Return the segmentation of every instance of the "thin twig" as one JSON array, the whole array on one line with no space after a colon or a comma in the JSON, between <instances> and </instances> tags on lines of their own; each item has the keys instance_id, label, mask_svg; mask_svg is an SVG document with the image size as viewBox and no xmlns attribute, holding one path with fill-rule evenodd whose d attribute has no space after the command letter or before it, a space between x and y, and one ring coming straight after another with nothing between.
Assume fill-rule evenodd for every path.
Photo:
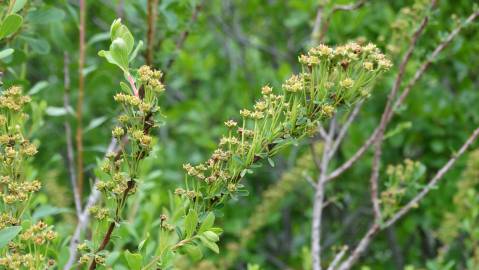
<instances>
[{"instance_id":1,"label":"thin twig","mask_svg":"<svg viewBox=\"0 0 479 270\"><path fill-rule=\"evenodd\" d=\"M369 229L362 239L360 241L358 245L347 259L339 266L339 270L346 270L350 269L359 258L361 254L362 255L369 245L371 241L375 235L380 229L379 225L377 223L373 223L373 224Z\"/></svg>"},{"instance_id":2,"label":"thin twig","mask_svg":"<svg viewBox=\"0 0 479 270\"><path fill-rule=\"evenodd\" d=\"M348 249L348 246L343 246L339 252L338 252L333 260L327 269L328 270L335 270L336 267L341 260L342 258L345 254Z\"/></svg>"},{"instance_id":3,"label":"thin twig","mask_svg":"<svg viewBox=\"0 0 479 270\"><path fill-rule=\"evenodd\" d=\"M322 125L320 123L318 126L318 131L321 137L321 138L325 140L328 136L328 135L326 131Z\"/></svg>"},{"instance_id":4,"label":"thin twig","mask_svg":"<svg viewBox=\"0 0 479 270\"><path fill-rule=\"evenodd\" d=\"M346 121L342 126L332 146L329 155L330 153L330 158L335 154L348 131L350 126L352 123L356 118L364 102L365 101L361 101L357 103L352 111L349 115Z\"/></svg>"},{"instance_id":5,"label":"thin twig","mask_svg":"<svg viewBox=\"0 0 479 270\"><path fill-rule=\"evenodd\" d=\"M314 26L313 24L313 29L311 37L312 45L312 46L316 46L320 44L321 43L321 39L322 33L321 33L323 17L324 7L322 4L320 4L317 9L317 11Z\"/></svg>"},{"instance_id":6,"label":"thin twig","mask_svg":"<svg viewBox=\"0 0 479 270\"><path fill-rule=\"evenodd\" d=\"M359 0L354 3L345 5L334 5L331 9L328 15L323 22L320 22L320 29L319 34L317 38L318 43L321 43L324 39L329 27L331 19L334 13L340 11L352 11L360 8L368 1L366 0ZM320 16L322 16L321 13Z\"/></svg>"},{"instance_id":7,"label":"thin twig","mask_svg":"<svg viewBox=\"0 0 479 270\"><path fill-rule=\"evenodd\" d=\"M329 131L327 137L324 142L323 151L322 157L320 165L320 174L316 184L316 189L314 197L313 210L312 229L311 250L312 256L313 270L321 270L321 228L323 207L325 191L325 179L328 174L327 169L329 164L330 158L330 150L332 146L335 131L336 127L336 121L334 116L330 122Z\"/></svg>"},{"instance_id":8,"label":"thin twig","mask_svg":"<svg viewBox=\"0 0 479 270\"><path fill-rule=\"evenodd\" d=\"M85 20L86 6L85 0L79 0L79 12L80 16L79 33L79 49L78 76L79 74L78 83L79 83L78 88L77 110L76 114L77 120L76 136L77 158L77 183L78 189L80 196L83 192L84 167L83 160L83 106L84 98L84 75L83 71L85 63L85 38L86 24Z\"/></svg>"},{"instance_id":9,"label":"thin twig","mask_svg":"<svg viewBox=\"0 0 479 270\"><path fill-rule=\"evenodd\" d=\"M72 130L68 118L70 110L70 97L69 99L70 91L70 83L69 60L68 53L64 51L64 94L63 98L65 111L67 112L64 123L66 140L67 152L67 161L70 179L74 200L77 218L81 213L81 200L78 188L77 186L75 169L74 152L72 138Z\"/></svg>"}]
</instances>

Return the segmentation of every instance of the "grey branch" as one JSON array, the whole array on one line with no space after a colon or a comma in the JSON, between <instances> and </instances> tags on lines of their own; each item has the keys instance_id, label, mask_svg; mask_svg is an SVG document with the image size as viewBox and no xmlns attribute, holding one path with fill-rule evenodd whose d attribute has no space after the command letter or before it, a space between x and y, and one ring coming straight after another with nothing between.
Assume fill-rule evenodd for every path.
<instances>
[{"instance_id":1,"label":"grey branch","mask_svg":"<svg viewBox=\"0 0 479 270\"><path fill-rule=\"evenodd\" d=\"M333 260L327 269L328 270L335 270L336 268L336 267L341 260L342 258L345 254L348 249L348 246L343 246L339 252L338 252Z\"/></svg>"},{"instance_id":2,"label":"grey branch","mask_svg":"<svg viewBox=\"0 0 479 270\"><path fill-rule=\"evenodd\" d=\"M318 180L316 184L316 189L314 199L313 209L312 232L311 249L313 266L313 270L321 270L321 232L322 214L324 201L325 189L325 180L328 173L327 171L331 155L330 154L331 147L333 142L334 134L336 127L336 121L334 116L330 123L329 131L326 138L324 142L322 157L320 164L320 174Z\"/></svg>"},{"instance_id":3,"label":"grey branch","mask_svg":"<svg viewBox=\"0 0 479 270\"><path fill-rule=\"evenodd\" d=\"M348 131L352 123L356 118L364 102L365 101L359 101L355 106L353 110L349 115L346 121L341 128L332 146L329 155L330 153L330 158L335 154Z\"/></svg>"},{"instance_id":4,"label":"grey branch","mask_svg":"<svg viewBox=\"0 0 479 270\"><path fill-rule=\"evenodd\" d=\"M72 131L70 123L68 119L69 113L67 113L71 111L69 93L70 95L70 83L69 60L68 53L64 51L64 93L63 98L65 111L67 112L64 123L66 140L67 152L67 162L72 189L77 218L81 213L81 198L76 181L76 177L74 155L73 145L72 138Z\"/></svg>"}]
</instances>

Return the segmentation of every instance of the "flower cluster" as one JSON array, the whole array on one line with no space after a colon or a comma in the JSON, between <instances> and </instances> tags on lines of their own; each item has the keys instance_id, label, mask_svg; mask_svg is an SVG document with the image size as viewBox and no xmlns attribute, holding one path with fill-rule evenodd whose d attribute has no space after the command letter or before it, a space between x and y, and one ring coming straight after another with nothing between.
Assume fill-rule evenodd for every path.
<instances>
[{"instance_id":1,"label":"flower cluster","mask_svg":"<svg viewBox=\"0 0 479 270\"><path fill-rule=\"evenodd\" d=\"M396 211L401 205L404 198L415 194L421 187L419 181L425 173L425 166L419 162L406 159L403 164L394 165L390 165L387 167L386 174L388 177L386 184L386 188L382 193L381 191L380 199L383 209L383 218L389 217L396 212Z\"/></svg>"},{"instance_id":2,"label":"flower cluster","mask_svg":"<svg viewBox=\"0 0 479 270\"><path fill-rule=\"evenodd\" d=\"M0 193L1 198L0 229L10 229L19 228L18 233L8 244L8 248L3 251L0 257L0 265L7 269L48 269L54 265L55 261L47 257L49 244L58 236L47 224L41 221L24 230L17 226L30 221L24 220L33 194L40 190L42 183L38 180L32 180L26 169L29 161L37 152L37 146L28 140L24 131L25 125L29 117L24 111L27 104L31 101L30 97L23 95L20 87L13 86L1 93L0 100L0 185L3 189Z\"/></svg>"}]
</instances>

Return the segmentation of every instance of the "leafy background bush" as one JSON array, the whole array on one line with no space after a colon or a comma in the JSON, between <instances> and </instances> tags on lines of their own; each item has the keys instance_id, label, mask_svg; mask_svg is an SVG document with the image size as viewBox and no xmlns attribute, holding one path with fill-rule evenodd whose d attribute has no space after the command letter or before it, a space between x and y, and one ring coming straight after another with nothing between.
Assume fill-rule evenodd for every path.
<instances>
[{"instance_id":1,"label":"leafy background bush","mask_svg":"<svg viewBox=\"0 0 479 270\"><path fill-rule=\"evenodd\" d=\"M326 15L335 4L348 4L348 1L217 1L164 1L157 1L155 36L151 65L165 72L166 93L160 103L165 122L154 134L155 146L141 167L140 174L143 182L134 198L129 201L126 222L114 235L115 249L109 259L116 262L115 269L128 269L127 262L119 255L126 249L133 251L154 230L172 191L183 183L182 163L198 163L208 158L225 129L223 122L236 115L240 108L249 107L260 95L261 86L268 84L277 89L291 73L301 71L296 57L312 45L312 32L318 8L322 7ZM33 139L40 146L31 167L43 182L43 189L33 202L35 215L43 217L64 238L73 232L76 222L68 168L64 122L70 122L75 133L78 128L75 113L79 80L79 7L77 1L28 1L17 13L24 17L20 31L2 40L2 47L16 50L1 60L3 88L20 84L32 98ZM256 264L265 269L309 269L312 208L314 191L306 179L316 177L316 168L296 163L309 153L309 141L304 141L296 147L289 147L274 158L275 167L265 165L253 174L248 174L245 182L249 195L227 203L216 221L224 230L220 243L220 255L206 254L206 258L197 263L184 260L176 266L186 269L224 269L226 264L233 269L245 269L247 264ZM429 179L449 158L479 123L478 103L479 35L477 22L466 27L439 56L417 84L387 129L382 164L400 164L406 158L420 161L426 167L425 178ZM458 192L466 188L477 191L477 186L462 187L459 181L477 176L462 172L467 161L465 156L450 171L438 187L407 217L381 233L355 267L368 269L402 269L407 266L423 269L471 269L478 267L469 248L477 242L477 232L470 232L452 242L446 255L440 255L447 241L441 233L448 222L460 223L472 217L462 217L454 206ZM99 163L110 141L111 129L120 110L112 98L123 78L122 72L96 55L98 51L108 48L110 23L119 16L136 38L147 42L147 1L113 1L86 1L86 55L83 73L85 82L83 111L84 179L82 198L87 198ZM333 46L354 40L374 42L393 59L396 67L375 85L374 95L366 101L333 162L337 166L354 154L378 123L399 62L409 39L429 5L429 0L411 1L369 1L358 10L333 13L324 42ZM369 197L368 179L373 155L369 152L363 159L328 187L322 228L324 257L331 260L342 244L355 245L373 218ZM473 0L439 1L406 69L405 77L410 78L444 36L473 11ZM69 70L71 108L64 109L64 68ZM58 242L58 264L64 264L69 254L67 237ZM283 192L278 207L262 209L274 196L267 194ZM132 65L139 66L144 63L146 50L142 49ZM289 173L296 181L285 184L288 192L278 191ZM256 228L249 241L242 240L249 228ZM260 219L260 229L249 217ZM471 211L477 211L477 193L476 202L471 204ZM1 3L4 13L8 3ZM444 218L444 212L454 213Z\"/></svg>"}]
</instances>

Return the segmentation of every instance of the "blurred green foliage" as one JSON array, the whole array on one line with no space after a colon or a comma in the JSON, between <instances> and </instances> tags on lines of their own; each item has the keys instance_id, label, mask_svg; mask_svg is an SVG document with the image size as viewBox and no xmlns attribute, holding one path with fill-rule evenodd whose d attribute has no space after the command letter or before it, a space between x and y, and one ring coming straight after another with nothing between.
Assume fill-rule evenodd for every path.
<instances>
[{"instance_id":1,"label":"blurred green foliage","mask_svg":"<svg viewBox=\"0 0 479 270\"><path fill-rule=\"evenodd\" d=\"M281 0L159 0L153 66L163 70L174 59L166 74L167 94L161 102L165 123L154 135L157 145L141 167L142 184L136 198L129 201L128 222L118 230L113 240L116 248L108 259L117 262L115 269L128 269L128 258L120 257L122 250L135 251L141 242L148 250L149 232L157 229L162 208L169 203L170 192L183 183L182 163L197 163L206 159L225 130L222 123L241 108L250 106L259 95L261 86L268 84L277 88L285 78L300 68L296 56L310 47L312 29L319 4L325 4L326 11L335 4L349 1ZM75 127L74 111L63 108L64 53L70 59L71 99L75 101L78 82L78 6L76 1L56 0L32 0L16 10L24 19L4 17L8 4L1 2L0 67L4 88L16 84L24 87L34 100L35 139L41 146L33 164L44 183L43 194L37 197L35 214L54 224L61 235L71 235L76 221L70 209L74 209L68 175L63 121L67 119ZM463 30L433 64L416 86L390 125L383 155L383 164L397 164L408 158L421 161L427 168L426 179L442 165L479 122L479 28L477 21ZM99 50L108 48L110 23L119 16L136 39L147 41L146 0L89 0L87 4L87 43L85 73L84 135L86 174L92 182L95 167L108 146L113 119L119 113L112 99L123 74L96 54ZM356 269L415 269L448 269L445 264L454 265L451 269L465 269L470 254L463 253L461 243L453 246L444 266L433 263L445 241L437 233L444 224L443 212L454 212L453 201L466 159L462 157L437 188L407 217L380 235L372 244ZM268 221L240 251L234 269L275 269L308 269L313 190L306 184L284 195L280 208L258 217ZM354 11L333 14L324 42L331 45L357 40L371 41L390 54L397 67L407 42L427 1L396 0L375 0ZM335 198L324 210L323 241L326 261L331 260L336 246L343 244L355 245L372 219L367 182L371 165L371 153L328 187ZM216 262L227 256L228 244L241 241L240 232L246 228L255 208L263 203L261 194L292 168L298 156L309 149L306 142L296 147L290 147L274 160L276 167L264 166L245 180L250 195L228 203L218 221L225 231L220 242L220 256L205 250L209 261L188 269L214 269ZM471 12L474 0L440 1L406 71L406 78L410 78L444 36ZM377 125L396 72L394 68L375 87L375 95L367 101L333 163L339 165L356 151ZM68 258L68 246L66 241L58 251L60 265ZM188 34L181 48L176 47L186 30ZM197 5L201 5L197 19L192 21ZM88 196L90 188L85 188L83 199ZM136 67L145 61L137 57ZM146 54L143 46L138 54Z\"/></svg>"}]
</instances>

